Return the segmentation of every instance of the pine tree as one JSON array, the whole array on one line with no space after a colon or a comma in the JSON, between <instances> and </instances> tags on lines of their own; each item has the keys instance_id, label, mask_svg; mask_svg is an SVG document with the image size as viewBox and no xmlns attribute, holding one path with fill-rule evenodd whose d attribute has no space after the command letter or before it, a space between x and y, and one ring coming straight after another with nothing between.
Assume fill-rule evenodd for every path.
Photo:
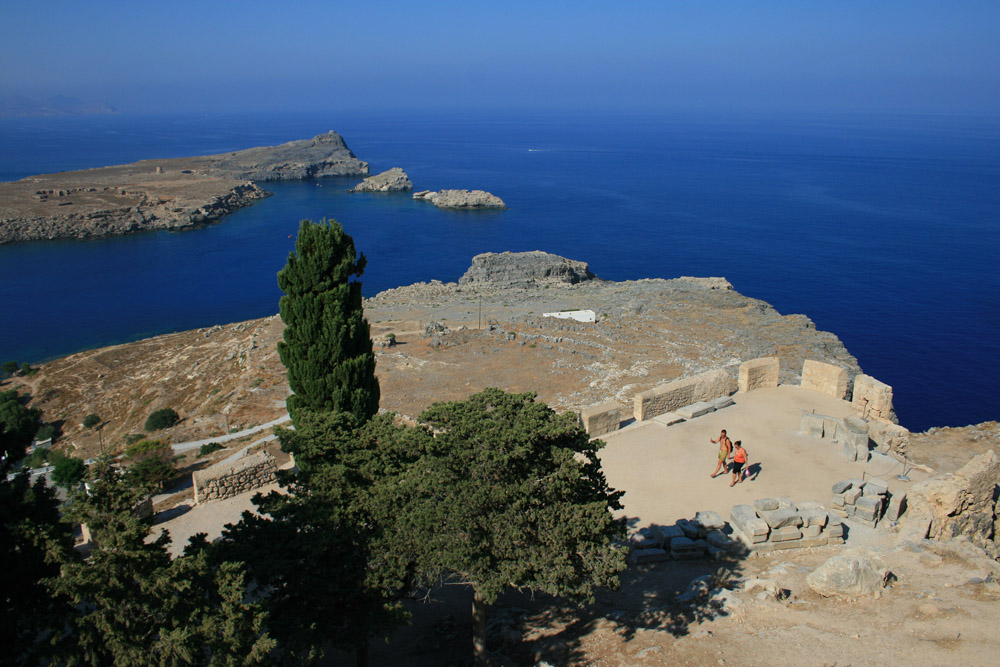
<instances>
[{"instance_id":1,"label":"pine tree","mask_svg":"<svg viewBox=\"0 0 1000 667\"><path fill-rule=\"evenodd\" d=\"M294 453L298 473L279 475L288 493L275 493L254 499L262 515L245 514L241 523L228 529L218 547L227 558L249 562L257 582L266 590L272 630L290 665L312 664L322 658L328 645L357 652L358 664L365 664L369 638L384 637L409 618L399 603L415 579L416 544L413 533L398 530L401 509L407 504L406 478L432 436L426 430L396 426L391 415L379 415L359 426L350 413L306 412L299 427L278 432L284 450Z\"/></svg>"},{"instance_id":2,"label":"pine tree","mask_svg":"<svg viewBox=\"0 0 1000 667\"><path fill-rule=\"evenodd\" d=\"M590 440L571 414L558 415L542 403L534 401L534 393L512 394L490 388L465 400L431 405L419 418L434 429L436 450L420 464L423 493L408 491L409 499L423 508L400 512L414 521L413 533L423 533L427 558L474 587L473 618L476 663L485 664L486 609L506 587L539 590L580 603L592 601L594 587L618 587L618 574L625 566L625 550L614 544L613 539L623 536L623 526L612 518L612 510L621 508L621 492L609 488L596 455L603 442Z\"/></svg>"},{"instance_id":3,"label":"pine tree","mask_svg":"<svg viewBox=\"0 0 1000 667\"><path fill-rule=\"evenodd\" d=\"M357 256L352 238L333 220L314 223L304 219L300 225L295 251L290 253L286 265L278 274L278 283L284 293L279 302L280 314L285 324L284 341L278 343L279 355L288 372L289 385L294 393L286 402L294 424L298 427L303 411L350 411L361 423L378 412L379 388L374 374L375 361L368 323L363 314L361 282L351 279L362 275L366 262L364 255Z\"/></svg>"},{"instance_id":4,"label":"pine tree","mask_svg":"<svg viewBox=\"0 0 1000 667\"><path fill-rule=\"evenodd\" d=\"M75 611L70 617L65 659L68 664L107 665L229 665L236 656L240 665L267 665L274 643L265 632L266 615L257 603L245 603L246 587L241 564L230 563L210 568L205 541L195 542L182 557L172 559L165 546L171 541L167 532L148 542L149 523L138 518L134 510L144 494L104 461L97 464L98 477L91 482L89 492L76 495L68 511L70 518L88 525L94 542L87 560L71 560L64 565L60 575L49 581L54 592L71 600Z\"/></svg>"}]
</instances>

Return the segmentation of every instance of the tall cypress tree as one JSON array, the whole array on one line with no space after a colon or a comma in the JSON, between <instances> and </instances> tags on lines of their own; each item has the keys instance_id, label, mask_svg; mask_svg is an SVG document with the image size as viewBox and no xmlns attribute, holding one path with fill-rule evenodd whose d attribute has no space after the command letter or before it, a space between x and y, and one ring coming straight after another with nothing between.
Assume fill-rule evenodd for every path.
<instances>
[{"instance_id":1,"label":"tall cypress tree","mask_svg":"<svg viewBox=\"0 0 1000 667\"><path fill-rule=\"evenodd\" d=\"M284 293L279 302L280 314L285 324L284 341L278 343L279 356L287 371L290 386L294 394L287 399L288 411L297 427L303 411L340 411L352 413L362 423L377 413L380 394L377 380L374 375L375 361L368 323L363 314L361 283L352 279L362 275L366 262L364 255L357 256L353 240L336 221L325 219L318 223L302 220L294 251L290 253L285 268L278 272L278 283Z\"/></svg>"}]
</instances>

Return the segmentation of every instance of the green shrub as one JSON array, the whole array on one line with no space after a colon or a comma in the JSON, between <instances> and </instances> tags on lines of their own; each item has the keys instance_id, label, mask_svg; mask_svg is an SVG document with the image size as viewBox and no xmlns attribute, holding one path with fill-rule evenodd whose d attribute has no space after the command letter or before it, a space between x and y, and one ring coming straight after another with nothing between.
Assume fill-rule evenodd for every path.
<instances>
[{"instance_id":1,"label":"green shrub","mask_svg":"<svg viewBox=\"0 0 1000 667\"><path fill-rule=\"evenodd\" d=\"M149 415L144 426L144 430L148 432L169 428L175 425L180 419L176 411L171 408L165 408L156 411Z\"/></svg>"},{"instance_id":2,"label":"green shrub","mask_svg":"<svg viewBox=\"0 0 1000 667\"><path fill-rule=\"evenodd\" d=\"M177 474L172 457L165 456L150 456L137 461L128 468L128 473L132 483L137 486L151 486L157 489L161 489L164 482L172 478Z\"/></svg>"},{"instance_id":3,"label":"green shrub","mask_svg":"<svg viewBox=\"0 0 1000 667\"><path fill-rule=\"evenodd\" d=\"M99 416L93 413L87 415L84 419L82 423L83 427L90 429L99 424L101 420Z\"/></svg>"},{"instance_id":4,"label":"green shrub","mask_svg":"<svg viewBox=\"0 0 1000 667\"><path fill-rule=\"evenodd\" d=\"M164 448L163 443L159 440L143 440L130 445L125 451L125 455L132 459L142 458L143 456Z\"/></svg>"},{"instance_id":5,"label":"green shrub","mask_svg":"<svg viewBox=\"0 0 1000 667\"><path fill-rule=\"evenodd\" d=\"M53 424L43 424L37 431L35 435L35 440L42 441L50 439L54 442L57 440L60 434L59 428Z\"/></svg>"},{"instance_id":6,"label":"green shrub","mask_svg":"<svg viewBox=\"0 0 1000 667\"><path fill-rule=\"evenodd\" d=\"M199 452L199 457L203 457L208 455L214 452L225 448L220 443L211 442L201 446Z\"/></svg>"},{"instance_id":7,"label":"green shrub","mask_svg":"<svg viewBox=\"0 0 1000 667\"><path fill-rule=\"evenodd\" d=\"M68 489L80 483L83 479L86 472L86 466L83 460L74 457L62 456L55 464L52 474L52 480L58 485Z\"/></svg>"},{"instance_id":8,"label":"green shrub","mask_svg":"<svg viewBox=\"0 0 1000 667\"><path fill-rule=\"evenodd\" d=\"M33 469L43 467L47 464L49 453L48 449L41 448L36 449L24 459L23 464L26 469Z\"/></svg>"},{"instance_id":9,"label":"green shrub","mask_svg":"<svg viewBox=\"0 0 1000 667\"><path fill-rule=\"evenodd\" d=\"M135 433L131 433L124 436L123 438L127 445L131 445L143 439L144 435Z\"/></svg>"}]
</instances>

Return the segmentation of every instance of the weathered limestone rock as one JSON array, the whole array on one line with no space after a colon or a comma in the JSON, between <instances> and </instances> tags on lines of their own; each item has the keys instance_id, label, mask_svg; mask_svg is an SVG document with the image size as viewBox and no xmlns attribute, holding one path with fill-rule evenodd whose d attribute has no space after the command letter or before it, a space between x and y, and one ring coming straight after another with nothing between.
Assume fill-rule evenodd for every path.
<instances>
[{"instance_id":1,"label":"weathered limestone rock","mask_svg":"<svg viewBox=\"0 0 1000 667\"><path fill-rule=\"evenodd\" d=\"M803 364L801 380L801 387L826 394L838 399L843 399L847 396L848 378L847 370L835 365L807 359Z\"/></svg>"},{"instance_id":2,"label":"weathered limestone rock","mask_svg":"<svg viewBox=\"0 0 1000 667\"><path fill-rule=\"evenodd\" d=\"M413 184L403 169L398 167L393 168L372 176L366 178L359 184L349 190L349 192L394 192L412 190Z\"/></svg>"},{"instance_id":3,"label":"weathered limestone rock","mask_svg":"<svg viewBox=\"0 0 1000 667\"><path fill-rule=\"evenodd\" d=\"M813 437L820 438L824 438L824 432L825 416L813 413L803 413L800 422L799 432Z\"/></svg>"},{"instance_id":4,"label":"weathered limestone rock","mask_svg":"<svg viewBox=\"0 0 1000 667\"><path fill-rule=\"evenodd\" d=\"M837 430L837 439L843 444L846 457L851 461L867 462L870 456L868 430L868 424L865 420L858 417L846 417L839 424Z\"/></svg>"},{"instance_id":5,"label":"weathered limestone rock","mask_svg":"<svg viewBox=\"0 0 1000 667\"><path fill-rule=\"evenodd\" d=\"M895 416L892 405L892 387L864 374L860 374L855 377L852 403L857 415L865 419L883 420L894 422Z\"/></svg>"},{"instance_id":6,"label":"weathered limestone rock","mask_svg":"<svg viewBox=\"0 0 1000 667\"><path fill-rule=\"evenodd\" d=\"M556 283L573 284L597 278L590 270L587 263L569 259L540 251L523 252L484 253L474 256L470 267L459 280L460 285L485 283L495 285L508 285L528 283Z\"/></svg>"},{"instance_id":7,"label":"weathered limestone rock","mask_svg":"<svg viewBox=\"0 0 1000 667\"><path fill-rule=\"evenodd\" d=\"M714 408L710 402L704 401L700 401L689 405L677 408L676 413L685 420L688 420L713 412Z\"/></svg>"},{"instance_id":8,"label":"weathered limestone rock","mask_svg":"<svg viewBox=\"0 0 1000 667\"><path fill-rule=\"evenodd\" d=\"M858 550L831 558L807 576L807 582L814 591L826 597L837 595L857 596L872 595L885 586L889 573L878 558L866 550Z\"/></svg>"},{"instance_id":9,"label":"weathered limestone rock","mask_svg":"<svg viewBox=\"0 0 1000 667\"><path fill-rule=\"evenodd\" d=\"M736 529L740 531L750 544L765 541L770 531L767 523L763 519L759 518L755 510L750 505L736 505L731 508L730 515L730 524Z\"/></svg>"},{"instance_id":10,"label":"weathered limestone rock","mask_svg":"<svg viewBox=\"0 0 1000 667\"><path fill-rule=\"evenodd\" d=\"M637 421L643 421L667 412L678 412L679 408L701 401L708 401L715 398L731 394L735 388L735 383L725 370L718 369L694 376L673 381L638 394L634 398L634 416Z\"/></svg>"},{"instance_id":11,"label":"weathered limestone rock","mask_svg":"<svg viewBox=\"0 0 1000 667\"><path fill-rule=\"evenodd\" d=\"M869 437L875 443L877 447L897 452L899 454L905 454L910 440L910 431L904 427L890 422L874 421L869 424Z\"/></svg>"},{"instance_id":12,"label":"weathered limestone rock","mask_svg":"<svg viewBox=\"0 0 1000 667\"><path fill-rule=\"evenodd\" d=\"M693 519L693 523L701 528L701 532L706 535L711 532L716 531L721 531L725 525L725 521L717 512L711 511L698 511Z\"/></svg>"},{"instance_id":13,"label":"weathered limestone rock","mask_svg":"<svg viewBox=\"0 0 1000 667\"><path fill-rule=\"evenodd\" d=\"M758 511L759 516L766 521L769 527L773 530L787 526L798 527L803 525L803 518L794 509L779 509L775 510L762 510Z\"/></svg>"},{"instance_id":14,"label":"weathered limestone rock","mask_svg":"<svg viewBox=\"0 0 1000 667\"><path fill-rule=\"evenodd\" d=\"M645 548L633 550L630 555L630 560L632 564L637 565L661 562L668 560L670 557L664 549L658 548Z\"/></svg>"},{"instance_id":15,"label":"weathered limestone rock","mask_svg":"<svg viewBox=\"0 0 1000 667\"><path fill-rule=\"evenodd\" d=\"M429 201L439 208L480 209L503 209L507 207L502 199L486 191L478 190L445 189L437 192L422 191L414 194L413 199Z\"/></svg>"},{"instance_id":16,"label":"weathered limestone rock","mask_svg":"<svg viewBox=\"0 0 1000 667\"><path fill-rule=\"evenodd\" d=\"M765 357L743 362L740 366L738 384L738 390L743 393L756 389L770 387L778 387L780 361L778 357Z\"/></svg>"},{"instance_id":17,"label":"weathered limestone rock","mask_svg":"<svg viewBox=\"0 0 1000 667\"><path fill-rule=\"evenodd\" d=\"M997 515L997 499L1000 482L1000 460L992 450L973 458L960 470L953 474L940 475L914 485L908 489L906 502L909 507L907 515L927 515L931 520L927 535L932 539L947 540L962 535L967 536L972 543L984 549L993 558L1000 556L997 540L997 531L1000 526L1000 519Z\"/></svg>"},{"instance_id":18,"label":"weathered limestone rock","mask_svg":"<svg viewBox=\"0 0 1000 667\"><path fill-rule=\"evenodd\" d=\"M601 404L587 407L582 410L581 417L583 427L590 437L594 437L618 430L621 422L620 407L617 402L607 402Z\"/></svg>"}]
</instances>

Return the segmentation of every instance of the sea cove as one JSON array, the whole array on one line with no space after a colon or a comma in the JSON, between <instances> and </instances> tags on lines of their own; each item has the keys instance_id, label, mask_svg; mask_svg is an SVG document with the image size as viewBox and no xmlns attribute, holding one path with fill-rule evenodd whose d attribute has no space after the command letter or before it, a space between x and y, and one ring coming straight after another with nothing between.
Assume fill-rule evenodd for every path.
<instances>
[{"instance_id":1,"label":"sea cove","mask_svg":"<svg viewBox=\"0 0 1000 667\"><path fill-rule=\"evenodd\" d=\"M283 265L300 219L332 216L341 222L370 261L364 277L365 295L427 279L455 281L479 252L539 249L588 262L598 277L616 280L687 275L726 276L742 293L770 302L782 313L804 312L822 329L836 332L866 372L894 386L900 422L913 430L997 418L991 380L999 372L1000 284L992 265L1000 240L996 210L1000 210L1000 131L993 120L942 117L601 115L425 113L364 115L342 113L259 116L115 117L5 121L0 126L0 179L156 158L204 155L306 138L333 128L373 173L400 165L419 189L480 188L499 194L510 208L501 212L446 212L401 195L347 194L359 177L263 184L275 195L231 215L218 224L182 233L157 232L110 239L32 243L0 247L0 301L4 308L0 358L37 361L113 342L274 314L279 294L274 274Z\"/></svg>"}]
</instances>

